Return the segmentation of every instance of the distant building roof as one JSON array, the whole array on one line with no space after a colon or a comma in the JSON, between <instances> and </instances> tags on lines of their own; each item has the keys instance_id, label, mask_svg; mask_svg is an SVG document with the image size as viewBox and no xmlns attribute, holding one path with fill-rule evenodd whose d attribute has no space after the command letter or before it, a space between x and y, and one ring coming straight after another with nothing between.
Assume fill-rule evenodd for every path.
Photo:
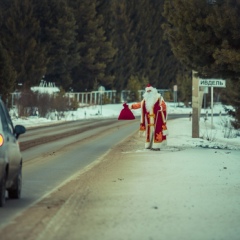
<instances>
[{"instance_id":1,"label":"distant building roof","mask_svg":"<svg viewBox=\"0 0 240 240\"><path fill-rule=\"evenodd\" d=\"M40 86L31 87L31 90L35 92L39 91L37 92L42 93L48 93L50 94L55 93L60 91L60 89L54 85L56 84L51 82L47 83L46 81L42 80L41 81L39 85Z\"/></svg>"}]
</instances>

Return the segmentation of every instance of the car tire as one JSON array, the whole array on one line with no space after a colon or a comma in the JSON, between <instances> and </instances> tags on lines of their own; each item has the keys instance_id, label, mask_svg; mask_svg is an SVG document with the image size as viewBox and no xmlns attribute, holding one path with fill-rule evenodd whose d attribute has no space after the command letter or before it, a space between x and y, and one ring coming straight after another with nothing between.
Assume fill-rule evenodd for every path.
<instances>
[{"instance_id":1,"label":"car tire","mask_svg":"<svg viewBox=\"0 0 240 240\"><path fill-rule=\"evenodd\" d=\"M4 174L1 180L0 181L0 207L3 207L5 205L6 199L6 174L4 171Z\"/></svg>"},{"instance_id":2,"label":"car tire","mask_svg":"<svg viewBox=\"0 0 240 240\"><path fill-rule=\"evenodd\" d=\"M8 197L11 199L20 199L21 197L22 181L22 167L20 167L18 173L17 177L15 178L13 187L9 189L8 190Z\"/></svg>"}]
</instances>

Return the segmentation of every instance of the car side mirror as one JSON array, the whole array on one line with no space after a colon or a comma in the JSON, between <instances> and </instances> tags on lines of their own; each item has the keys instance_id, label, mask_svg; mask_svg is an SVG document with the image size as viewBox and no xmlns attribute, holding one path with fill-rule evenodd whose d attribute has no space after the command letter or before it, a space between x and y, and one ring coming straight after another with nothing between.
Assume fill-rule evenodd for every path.
<instances>
[{"instance_id":1,"label":"car side mirror","mask_svg":"<svg viewBox=\"0 0 240 240\"><path fill-rule=\"evenodd\" d=\"M26 132L26 128L22 125L16 125L14 129L15 134L17 139L18 139L19 135L24 134Z\"/></svg>"}]
</instances>

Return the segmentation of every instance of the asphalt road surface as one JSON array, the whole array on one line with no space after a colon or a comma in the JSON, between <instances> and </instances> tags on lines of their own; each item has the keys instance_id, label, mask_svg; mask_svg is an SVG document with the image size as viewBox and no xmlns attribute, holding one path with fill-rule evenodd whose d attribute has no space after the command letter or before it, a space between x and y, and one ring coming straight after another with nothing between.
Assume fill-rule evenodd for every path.
<instances>
[{"instance_id":1,"label":"asphalt road surface","mask_svg":"<svg viewBox=\"0 0 240 240\"><path fill-rule=\"evenodd\" d=\"M6 226L7 224L24 210L38 201L72 177L87 166L92 164L100 157L111 149L118 143L122 141L138 130L139 120L127 121L119 121L115 119L102 119L100 120L86 120L70 122L63 124L47 126L39 128L30 129L23 135L19 139L23 157L23 175L22 198L19 200L7 200L4 208L0 208L0 227Z\"/></svg>"},{"instance_id":2,"label":"asphalt road surface","mask_svg":"<svg viewBox=\"0 0 240 240\"><path fill-rule=\"evenodd\" d=\"M139 128L139 119L128 121L119 121L115 119L89 119L69 122L65 122L27 129L26 133L20 136L19 140L23 158L23 175L22 196L20 200L7 199L5 207L0 209L0 228L9 224L12 220L26 209L30 207L70 179L74 177L80 171L93 164L102 156L107 153L119 143L135 133ZM167 119L172 119L180 117L187 117L187 114L179 115L171 114Z\"/></svg>"}]
</instances>

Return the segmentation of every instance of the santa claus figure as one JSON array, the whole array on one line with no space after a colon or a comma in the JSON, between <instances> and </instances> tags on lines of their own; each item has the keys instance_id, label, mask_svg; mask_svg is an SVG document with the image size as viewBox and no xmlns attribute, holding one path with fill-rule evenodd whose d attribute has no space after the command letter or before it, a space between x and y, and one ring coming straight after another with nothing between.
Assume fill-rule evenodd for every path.
<instances>
[{"instance_id":1,"label":"santa claus figure","mask_svg":"<svg viewBox=\"0 0 240 240\"><path fill-rule=\"evenodd\" d=\"M137 109L141 108L141 114L140 131L145 133L146 139L145 144L145 148L158 151L162 148L163 145L166 145L167 141L166 137L167 133L167 124L166 126L167 113L166 104L162 96L158 93L156 88L154 88L150 85L148 85L145 90L146 90L143 96L143 100L141 102L132 104L130 109Z\"/></svg>"}]
</instances>

